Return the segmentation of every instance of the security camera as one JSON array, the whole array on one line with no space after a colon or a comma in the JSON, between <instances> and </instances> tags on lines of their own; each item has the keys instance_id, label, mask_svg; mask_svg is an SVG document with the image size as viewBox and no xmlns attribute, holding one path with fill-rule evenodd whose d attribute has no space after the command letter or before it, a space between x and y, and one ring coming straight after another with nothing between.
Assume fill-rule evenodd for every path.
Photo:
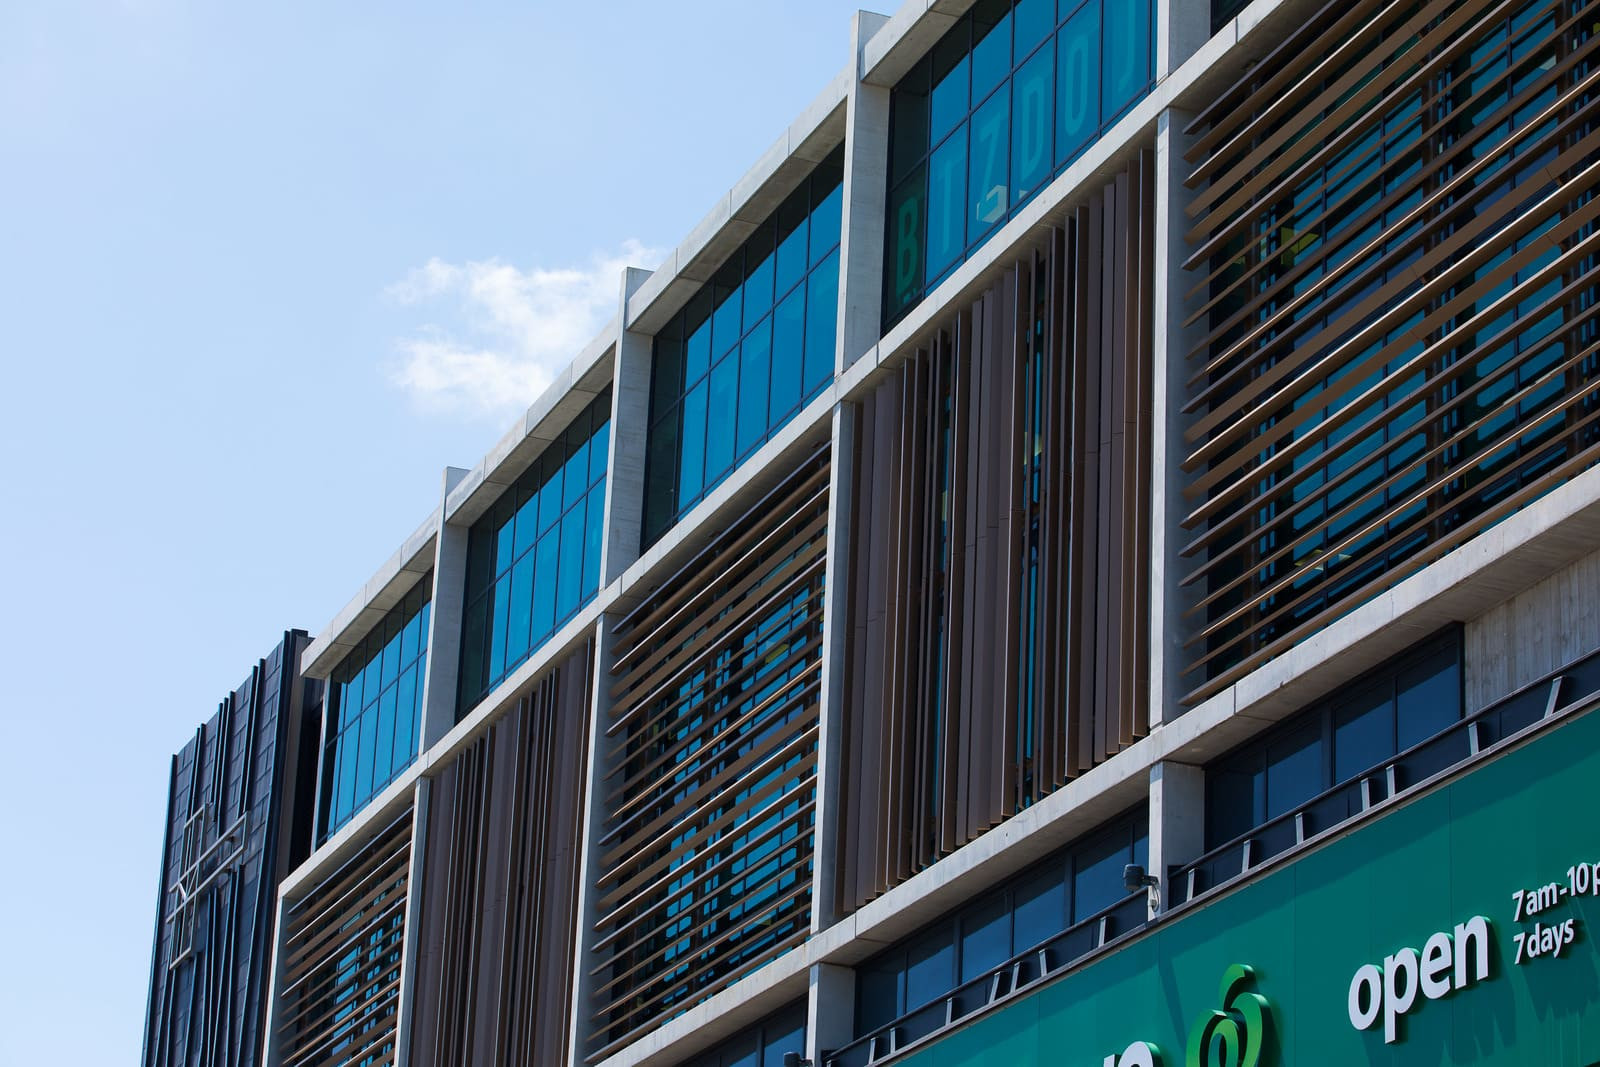
<instances>
[{"instance_id":1,"label":"security camera","mask_svg":"<svg viewBox=\"0 0 1600 1067\"><path fill-rule=\"evenodd\" d=\"M1123 876L1125 889L1130 893L1136 892L1141 889L1159 887L1159 880L1147 874L1143 866L1136 864L1129 864L1124 867Z\"/></svg>"}]
</instances>

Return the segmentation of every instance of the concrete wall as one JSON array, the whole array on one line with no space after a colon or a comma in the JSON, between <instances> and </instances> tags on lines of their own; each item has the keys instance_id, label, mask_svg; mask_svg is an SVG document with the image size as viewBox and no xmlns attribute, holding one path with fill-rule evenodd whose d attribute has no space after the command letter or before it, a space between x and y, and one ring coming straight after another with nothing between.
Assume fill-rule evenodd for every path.
<instances>
[{"instance_id":1,"label":"concrete wall","mask_svg":"<svg viewBox=\"0 0 1600 1067\"><path fill-rule=\"evenodd\" d=\"M1468 622L1465 628L1465 685L1467 713L1478 711L1511 692L1546 676L1600 646L1600 550L1574 563Z\"/></svg>"}]
</instances>

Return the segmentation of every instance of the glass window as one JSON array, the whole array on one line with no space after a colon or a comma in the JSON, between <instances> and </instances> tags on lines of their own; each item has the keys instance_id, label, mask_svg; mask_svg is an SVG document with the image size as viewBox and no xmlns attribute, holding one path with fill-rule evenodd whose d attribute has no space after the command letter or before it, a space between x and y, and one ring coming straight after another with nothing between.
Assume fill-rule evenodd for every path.
<instances>
[{"instance_id":1,"label":"glass window","mask_svg":"<svg viewBox=\"0 0 1600 1067\"><path fill-rule=\"evenodd\" d=\"M1321 723L1313 722L1275 741L1269 748L1266 772L1266 818L1271 819L1293 810L1324 790L1324 752Z\"/></svg>"},{"instance_id":2,"label":"glass window","mask_svg":"<svg viewBox=\"0 0 1600 1067\"><path fill-rule=\"evenodd\" d=\"M948 993L955 986L954 951L951 931L947 928L941 928L924 937L909 948L906 972L906 1010L914 1010Z\"/></svg>"},{"instance_id":3,"label":"glass window","mask_svg":"<svg viewBox=\"0 0 1600 1067\"><path fill-rule=\"evenodd\" d=\"M388 612L333 672L323 762L323 808L318 817L318 841L326 840L416 759L420 722L421 682L427 650L432 574L424 576L400 603Z\"/></svg>"},{"instance_id":4,"label":"glass window","mask_svg":"<svg viewBox=\"0 0 1600 1067\"><path fill-rule=\"evenodd\" d=\"M1052 146L1054 46L1048 42L1018 73L1013 85L1011 165L1012 207L1022 203L1043 185L1051 172Z\"/></svg>"},{"instance_id":5,"label":"glass window","mask_svg":"<svg viewBox=\"0 0 1600 1067\"><path fill-rule=\"evenodd\" d=\"M1097 135L1100 115L1100 80L1097 75L1100 28L1100 4L1091 3L1085 5L1069 18L1059 33L1057 51L1059 55L1057 113L1056 165L1063 165L1074 159Z\"/></svg>"},{"instance_id":6,"label":"glass window","mask_svg":"<svg viewBox=\"0 0 1600 1067\"><path fill-rule=\"evenodd\" d=\"M1006 893L993 895L962 917L960 981L965 983L998 966L1012 956L1011 927L1011 909Z\"/></svg>"},{"instance_id":7,"label":"glass window","mask_svg":"<svg viewBox=\"0 0 1600 1067\"><path fill-rule=\"evenodd\" d=\"M464 713L523 662L597 593L609 442L610 396L609 388L581 412L469 533L465 618L457 715ZM676 420L668 415L666 433L659 427L651 442L650 464L678 462ZM514 525L517 536L510 542L502 535ZM512 516L509 503L523 502Z\"/></svg>"},{"instance_id":8,"label":"glass window","mask_svg":"<svg viewBox=\"0 0 1600 1067\"><path fill-rule=\"evenodd\" d=\"M1105 108L1111 115L1120 115L1147 90L1151 80L1152 54L1151 12L1148 4L1114 0L1103 6L1104 33L1101 59Z\"/></svg>"},{"instance_id":9,"label":"glass window","mask_svg":"<svg viewBox=\"0 0 1600 1067\"><path fill-rule=\"evenodd\" d=\"M1407 749L1458 722L1462 714L1460 629L1454 627L1398 656L1207 768L1207 848L1218 848L1273 819L1291 813L1325 791L1367 775Z\"/></svg>"},{"instance_id":10,"label":"glass window","mask_svg":"<svg viewBox=\"0 0 1600 1067\"><path fill-rule=\"evenodd\" d=\"M930 287L957 260L965 246L964 211L967 149L965 124L933 154L929 168L929 215L927 245L927 281Z\"/></svg>"},{"instance_id":11,"label":"glass window","mask_svg":"<svg viewBox=\"0 0 1600 1067\"><path fill-rule=\"evenodd\" d=\"M1334 783L1341 783L1362 774L1394 754L1394 708L1388 686L1375 686L1358 695L1335 713L1334 736Z\"/></svg>"},{"instance_id":12,"label":"glass window","mask_svg":"<svg viewBox=\"0 0 1600 1067\"><path fill-rule=\"evenodd\" d=\"M838 258L842 226L842 148L821 164L720 268L711 284L706 285L655 338L642 540L647 547L763 443L832 378L837 334Z\"/></svg>"},{"instance_id":13,"label":"glass window","mask_svg":"<svg viewBox=\"0 0 1600 1067\"><path fill-rule=\"evenodd\" d=\"M1010 106L1009 89L1002 89L977 111L972 118L968 184L970 210L966 221L969 241L977 241L1005 220L1011 201L1008 183Z\"/></svg>"},{"instance_id":14,"label":"glass window","mask_svg":"<svg viewBox=\"0 0 1600 1067\"><path fill-rule=\"evenodd\" d=\"M1113 821L1086 840L1071 845L995 889L856 967L856 1036L862 1036L941 999L1062 935L1074 924L1135 896L1123 887L1123 869L1128 863L1147 863L1147 814L1140 808ZM1068 892L1079 900L1069 912ZM1142 902L1137 914L1143 922Z\"/></svg>"},{"instance_id":15,"label":"glass window","mask_svg":"<svg viewBox=\"0 0 1600 1067\"><path fill-rule=\"evenodd\" d=\"M1152 0L1023 0L979 0L892 91L883 299L885 326L891 326L995 232L1032 196L1149 91L1153 84L1154 21Z\"/></svg>"}]
</instances>

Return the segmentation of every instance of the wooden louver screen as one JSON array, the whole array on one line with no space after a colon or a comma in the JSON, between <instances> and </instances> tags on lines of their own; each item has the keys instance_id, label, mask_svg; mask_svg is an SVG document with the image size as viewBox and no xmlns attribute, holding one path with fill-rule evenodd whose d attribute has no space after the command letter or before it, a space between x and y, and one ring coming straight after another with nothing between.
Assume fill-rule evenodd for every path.
<instances>
[{"instance_id":1,"label":"wooden louver screen","mask_svg":"<svg viewBox=\"0 0 1600 1067\"><path fill-rule=\"evenodd\" d=\"M283 1067L384 1067L395 1063L397 1015L411 846L412 810L408 807L366 847L287 910L284 949L279 976L279 1060Z\"/></svg>"},{"instance_id":2,"label":"wooden louver screen","mask_svg":"<svg viewBox=\"0 0 1600 1067\"><path fill-rule=\"evenodd\" d=\"M1148 733L1148 691L1153 205L1152 156L1146 151L975 301L962 309L859 406L850 582L844 792L840 832L839 906L852 911Z\"/></svg>"},{"instance_id":3,"label":"wooden louver screen","mask_svg":"<svg viewBox=\"0 0 1600 1067\"><path fill-rule=\"evenodd\" d=\"M825 444L620 623L611 669L613 705L604 745L609 751L601 805L607 814L598 869L595 956L596 1059L740 978L805 938L810 926L819 693L830 458Z\"/></svg>"},{"instance_id":4,"label":"wooden louver screen","mask_svg":"<svg viewBox=\"0 0 1600 1067\"><path fill-rule=\"evenodd\" d=\"M1595 264L1600 162L1599 5L1582 0L1403 2L1331 3L1193 123L1191 318L1203 338L1189 354L1187 530L1185 583L1195 591L1186 622L1193 702L1205 698L1594 463L1600 418Z\"/></svg>"},{"instance_id":5,"label":"wooden louver screen","mask_svg":"<svg viewBox=\"0 0 1600 1067\"><path fill-rule=\"evenodd\" d=\"M553 1064L565 1062L571 1030L571 997L575 963L582 801L585 783L593 649L588 642L533 685L506 716L432 780L427 811L411 1050L413 1061L444 1067L484 1064Z\"/></svg>"}]
</instances>

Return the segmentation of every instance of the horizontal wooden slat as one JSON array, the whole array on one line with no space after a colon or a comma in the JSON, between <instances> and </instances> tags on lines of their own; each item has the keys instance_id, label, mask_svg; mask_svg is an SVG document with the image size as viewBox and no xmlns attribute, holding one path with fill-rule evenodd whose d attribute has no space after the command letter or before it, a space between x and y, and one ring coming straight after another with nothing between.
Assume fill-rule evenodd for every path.
<instances>
[{"instance_id":1,"label":"horizontal wooden slat","mask_svg":"<svg viewBox=\"0 0 1600 1067\"><path fill-rule=\"evenodd\" d=\"M1182 522L1190 531L1183 582L1198 589L1185 630L1191 703L1204 698L1600 459L1600 199L1600 48L1593 0L1462 0L1424 5L1368 0L1344 11L1331 4L1295 36L1304 42L1339 30L1343 48L1275 52L1231 92L1229 114L1214 110L1193 155L1195 239L1205 242L1188 261L1204 294L1190 322L1204 321L1206 335L1190 354L1185 494L1198 500Z\"/></svg>"},{"instance_id":2,"label":"horizontal wooden slat","mask_svg":"<svg viewBox=\"0 0 1600 1067\"><path fill-rule=\"evenodd\" d=\"M830 456L825 448L808 457L687 565L631 612L618 629L618 656L607 666L613 703L605 723L607 758L598 868L591 1010L597 1024L590 1059L679 1013L790 947L809 930Z\"/></svg>"}]
</instances>

